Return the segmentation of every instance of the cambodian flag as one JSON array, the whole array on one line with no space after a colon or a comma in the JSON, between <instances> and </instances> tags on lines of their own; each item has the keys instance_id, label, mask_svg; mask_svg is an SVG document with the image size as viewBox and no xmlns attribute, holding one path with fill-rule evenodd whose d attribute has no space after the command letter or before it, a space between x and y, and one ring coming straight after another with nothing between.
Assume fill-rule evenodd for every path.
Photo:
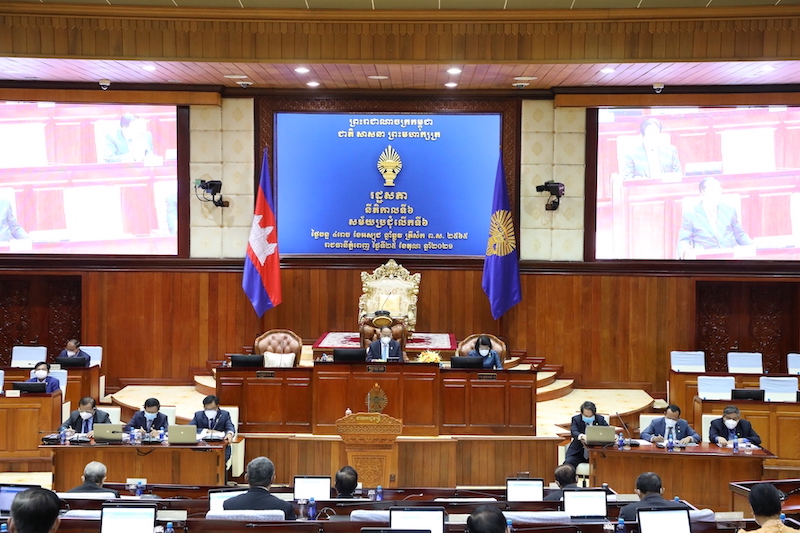
<instances>
[{"instance_id":1,"label":"cambodian flag","mask_svg":"<svg viewBox=\"0 0 800 533\"><path fill-rule=\"evenodd\" d=\"M250 300L257 314L260 318L268 310L280 304L282 300L280 277L280 263L278 249L276 220L269 173L267 149L265 148L263 158L259 187L257 194L253 220L244 264L243 287L245 293Z\"/></svg>"},{"instance_id":2,"label":"cambodian flag","mask_svg":"<svg viewBox=\"0 0 800 533\"><path fill-rule=\"evenodd\" d=\"M493 318L497 320L512 307L521 301L521 288L520 284L517 245L515 235L513 218L511 214L501 153L498 164L493 199L488 240L483 270L482 287L489 300Z\"/></svg>"}]
</instances>

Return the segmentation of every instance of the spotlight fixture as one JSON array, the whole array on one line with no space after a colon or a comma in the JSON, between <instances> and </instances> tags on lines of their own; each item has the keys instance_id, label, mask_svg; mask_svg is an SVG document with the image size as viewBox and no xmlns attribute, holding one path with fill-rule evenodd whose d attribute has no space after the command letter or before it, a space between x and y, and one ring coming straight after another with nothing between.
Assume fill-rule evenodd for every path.
<instances>
[{"instance_id":1,"label":"spotlight fixture","mask_svg":"<svg viewBox=\"0 0 800 533\"><path fill-rule=\"evenodd\" d=\"M455 75L462 73L462 69L454 67L453 68L449 68L447 71L448 74Z\"/></svg>"}]
</instances>

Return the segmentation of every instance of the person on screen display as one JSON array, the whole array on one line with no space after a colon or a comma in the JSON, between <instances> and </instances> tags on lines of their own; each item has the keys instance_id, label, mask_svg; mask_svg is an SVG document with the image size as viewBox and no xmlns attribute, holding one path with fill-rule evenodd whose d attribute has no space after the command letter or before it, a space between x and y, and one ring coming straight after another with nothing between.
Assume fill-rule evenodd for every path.
<instances>
[{"instance_id":1,"label":"person on screen display","mask_svg":"<svg viewBox=\"0 0 800 533\"><path fill-rule=\"evenodd\" d=\"M761 438L753 429L751 423L746 420L741 419L740 410L735 406L731 405L724 408L722 417L711 421L708 436L710 442L718 444L721 448L727 446L729 442L739 438L741 442L748 442L758 446L761 444Z\"/></svg>"},{"instance_id":2,"label":"person on screen display","mask_svg":"<svg viewBox=\"0 0 800 533\"><path fill-rule=\"evenodd\" d=\"M122 115L119 128L116 132L106 135L104 157L105 162L142 162L145 158L154 155L152 134L147 129L146 121L142 119L133 113L128 112Z\"/></svg>"},{"instance_id":3,"label":"person on screen display","mask_svg":"<svg viewBox=\"0 0 800 533\"><path fill-rule=\"evenodd\" d=\"M50 393L54 392L60 388L60 384L59 380L49 375L50 368L50 364L43 362L38 362L34 368L34 376L26 382L44 382L46 385L46 393Z\"/></svg>"},{"instance_id":4,"label":"person on screen display","mask_svg":"<svg viewBox=\"0 0 800 533\"><path fill-rule=\"evenodd\" d=\"M566 453L565 464L569 464L576 468L579 464L588 462L588 450L585 445L586 439L585 431L587 426L593 425L602 426L608 426L608 423L603 416L596 413L597 409L595 404L590 401L585 401L580 407L580 413L572 417L571 424L571 431L572 441L569 446Z\"/></svg>"},{"instance_id":5,"label":"person on screen display","mask_svg":"<svg viewBox=\"0 0 800 533\"><path fill-rule=\"evenodd\" d=\"M781 510L781 497L777 488L773 485L769 483L760 483L751 487L748 497L755 521L761 527L748 533L763 533L796 532L800 530L788 526L782 523L780 518ZM738 533L744 533L745 529L741 529Z\"/></svg>"},{"instance_id":6,"label":"person on screen display","mask_svg":"<svg viewBox=\"0 0 800 533\"><path fill-rule=\"evenodd\" d=\"M677 251L679 259L692 259L696 258L698 250L714 249L753 245L753 241L741 226L736 210L731 206L722 202L722 186L716 178L708 177L699 182L700 201L696 207L684 213L678 239Z\"/></svg>"},{"instance_id":7,"label":"person on screen display","mask_svg":"<svg viewBox=\"0 0 800 533\"><path fill-rule=\"evenodd\" d=\"M58 357L81 357L85 358L87 367L90 366L91 358L89 354L85 352L80 349L81 345L80 341L76 339L72 339L67 342L64 350L59 353Z\"/></svg>"},{"instance_id":8,"label":"person on screen display","mask_svg":"<svg viewBox=\"0 0 800 533\"><path fill-rule=\"evenodd\" d=\"M369 362L377 360L403 362L407 361L407 357L402 352L400 343L392 337L392 331L387 325L380 329L380 336L379 340L373 341L370 345L367 351L366 361Z\"/></svg>"},{"instance_id":9,"label":"person on screen display","mask_svg":"<svg viewBox=\"0 0 800 533\"><path fill-rule=\"evenodd\" d=\"M499 357L498 353L492 349L491 339L487 336L483 335L477 339L473 350L468 353L468 357L481 357L483 361L482 364L484 369L503 369L503 364Z\"/></svg>"},{"instance_id":10,"label":"person on screen display","mask_svg":"<svg viewBox=\"0 0 800 533\"><path fill-rule=\"evenodd\" d=\"M649 178L658 178L664 174L680 172L680 164L676 148L672 145L664 143L662 137L662 124L657 118L646 118L640 125L641 141L623 155L623 164L620 172L624 179Z\"/></svg>"},{"instance_id":11,"label":"person on screen display","mask_svg":"<svg viewBox=\"0 0 800 533\"><path fill-rule=\"evenodd\" d=\"M28 239L28 234L19 223L14 215L13 209L9 201L0 198L0 241L4 242L13 239Z\"/></svg>"}]
</instances>

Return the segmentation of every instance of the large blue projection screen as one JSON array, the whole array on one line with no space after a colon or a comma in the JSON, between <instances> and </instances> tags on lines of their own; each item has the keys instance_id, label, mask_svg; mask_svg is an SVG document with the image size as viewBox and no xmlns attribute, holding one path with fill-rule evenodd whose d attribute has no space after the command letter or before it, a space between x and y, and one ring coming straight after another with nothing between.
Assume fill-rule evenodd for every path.
<instances>
[{"instance_id":1,"label":"large blue projection screen","mask_svg":"<svg viewBox=\"0 0 800 533\"><path fill-rule=\"evenodd\" d=\"M499 114L472 115L344 114L277 113L276 118L276 163L278 236L281 255L379 254L383 255L464 256L483 256L487 245L492 195L499 157L501 119Z\"/></svg>"}]
</instances>

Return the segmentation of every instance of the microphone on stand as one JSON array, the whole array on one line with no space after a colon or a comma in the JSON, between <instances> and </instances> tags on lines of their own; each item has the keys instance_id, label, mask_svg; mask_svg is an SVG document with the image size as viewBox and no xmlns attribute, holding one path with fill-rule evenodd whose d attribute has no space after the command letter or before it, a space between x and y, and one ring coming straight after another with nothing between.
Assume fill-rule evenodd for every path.
<instances>
[{"instance_id":1,"label":"microphone on stand","mask_svg":"<svg viewBox=\"0 0 800 533\"><path fill-rule=\"evenodd\" d=\"M624 430L628 437L628 441L627 444L632 447L638 447L641 445L632 439L631 433L629 429L619 413L617 411L616 414L622 425Z\"/></svg>"}]
</instances>

